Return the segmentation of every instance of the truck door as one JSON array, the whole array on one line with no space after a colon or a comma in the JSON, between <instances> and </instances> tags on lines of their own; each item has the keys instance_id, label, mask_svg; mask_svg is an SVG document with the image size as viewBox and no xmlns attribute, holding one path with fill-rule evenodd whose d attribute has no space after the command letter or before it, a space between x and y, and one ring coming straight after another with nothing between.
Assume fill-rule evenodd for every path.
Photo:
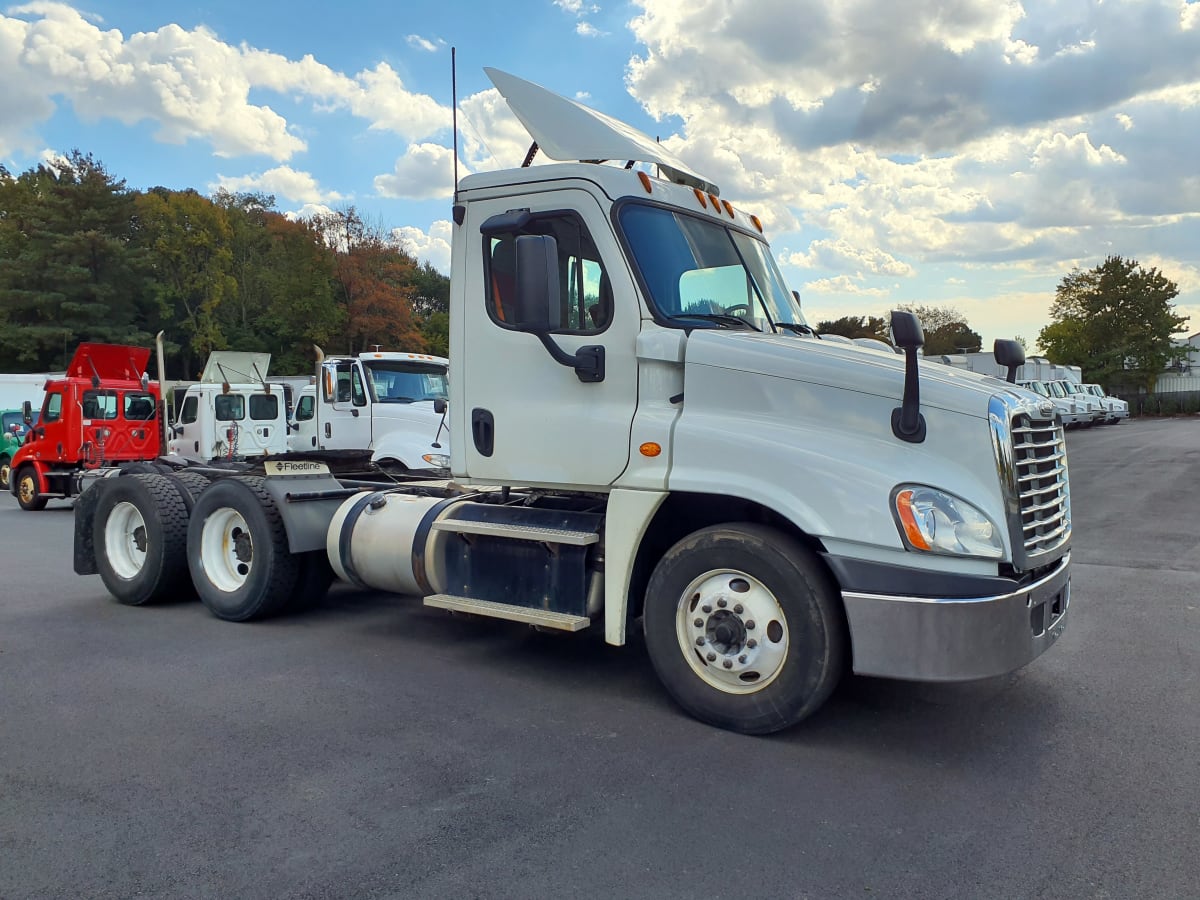
<instances>
[{"instance_id":1,"label":"truck door","mask_svg":"<svg viewBox=\"0 0 1200 900\"><path fill-rule=\"evenodd\" d=\"M244 425L243 440L241 448L242 455L251 456L260 456L284 452L286 448L285 404L281 388L273 388L271 393L251 392L248 397L248 418Z\"/></svg>"},{"instance_id":2,"label":"truck door","mask_svg":"<svg viewBox=\"0 0 1200 900\"><path fill-rule=\"evenodd\" d=\"M642 316L631 276L601 205L584 190L568 189L543 193L531 207L529 219L509 233L495 232L497 216L505 218L515 203L511 198L472 203L462 239L466 245L464 341L452 330L451 358L462 367L463 379L451 378L451 407L456 423L452 444L452 470L474 479L533 485L607 486L627 467L631 425L637 402L637 367L634 348ZM557 363L535 334L520 329L515 316L515 240L520 234L550 235L557 241L560 297L559 327L549 338L571 357L580 347L600 346L604 354L604 380L585 384L573 368ZM489 235L480 230L490 218ZM532 198L521 197L522 207Z\"/></svg>"},{"instance_id":3,"label":"truck door","mask_svg":"<svg viewBox=\"0 0 1200 900\"><path fill-rule=\"evenodd\" d=\"M292 421L292 433L289 442L289 449L297 451L311 450L317 448L316 394L315 389L306 387L301 392L297 401L294 415Z\"/></svg>"},{"instance_id":4,"label":"truck door","mask_svg":"<svg viewBox=\"0 0 1200 900\"><path fill-rule=\"evenodd\" d=\"M150 392L134 391L124 391L121 398L124 426L121 430L126 447L122 449L122 459L152 459L159 455L159 425L157 417L157 397Z\"/></svg>"},{"instance_id":5,"label":"truck door","mask_svg":"<svg viewBox=\"0 0 1200 900\"><path fill-rule=\"evenodd\" d=\"M372 436L367 387L361 365L356 360L340 360L323 366L319 418L318 441L323 449L370 449Z\"/></svg>"},{"instance_id":6,"label":"truck door","mask_svg":"<svg viewBox=\"0 0 1200 900\"><path fill-rule=\"evenodd\" d=\"M64 410L73 400L74 386L69 384L58 384L50 387L45 395L39 423L34 429L33 433L39 445L37 453L40 460L65 460L73 457L79 443L78 435L68 435L68 420L71 416L64 417Z\"/></svg>"}]
</instances>

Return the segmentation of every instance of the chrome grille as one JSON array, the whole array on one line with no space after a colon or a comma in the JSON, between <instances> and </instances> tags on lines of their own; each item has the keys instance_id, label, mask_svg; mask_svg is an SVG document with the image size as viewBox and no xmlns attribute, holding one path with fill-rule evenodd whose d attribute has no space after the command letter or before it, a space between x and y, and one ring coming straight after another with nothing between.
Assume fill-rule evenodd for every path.
<instances>
[{"instance_id":1,"label":"chrome grille","mask_svg":"<svg viewBox=\"0 0 1200 900\"><path fill-rule=\"evenodd\" d=\"M1052 420L1034 420L1025 415L1018 415L1013 420L1011 429L1014 467L1018 493L1021 535L1026 554L1033 555L1052 550L1065 542L1070 537L1071 523L1064 429Z\"/></svg>"}]
</instances>

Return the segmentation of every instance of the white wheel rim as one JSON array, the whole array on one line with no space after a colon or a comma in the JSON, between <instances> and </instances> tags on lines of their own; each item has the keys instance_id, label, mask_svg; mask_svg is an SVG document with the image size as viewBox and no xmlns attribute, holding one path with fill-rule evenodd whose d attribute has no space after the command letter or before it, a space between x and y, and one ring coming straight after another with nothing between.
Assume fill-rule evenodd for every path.
<instances>
[{"instance_id":1,"label":"white wheel rim","mask_svg":"<svg viewBox=\"0 0 1200 900\"><path fill-rule=\"evenodd\" d=\"M11 468L8 462L0 464L0 486L6 487L8 486L11 473Z\"/></svg>"},{"instance_id":2,"label":"white wheel rim","mask_svg":"<svg viewBox=\"0 0 1200 900\"><path fill-rule=\"evenodd\" d=\"M105 524L104 539L106 557L114 573L123 580L131 580L143 570L147 556L148 536L144 519L135 505L123 500L114 507Z\"/></svg>"},{"instance_id":3,"label":"white wheel rim","mask_svg":"<svg viewBox=\"0 0 1200 900\"><path fill-rule=\"evenodd\" d=\"M212 585L224 592L235 592L245 584L253 565L253 544L248 526L241 514L232 508L221 508L213 512L204 523L201 536L201 557L204 571Z\"/></svg>"},{"instance_id":4,"label":"white wheel rim","mask_svg":"<svg viewBox=\"0 0 1200 900\"><path fill-rule=\"evenodd\" d=\"M783 667L789 647L789 633L783 610L772 592L753 576L736 570L723 569L706 572L692 581L679 599L677 614L677 637L681 651L695 673L709 686L730 694L747 694L762 690L777 678Z\"/></svg>"}]
</instances>

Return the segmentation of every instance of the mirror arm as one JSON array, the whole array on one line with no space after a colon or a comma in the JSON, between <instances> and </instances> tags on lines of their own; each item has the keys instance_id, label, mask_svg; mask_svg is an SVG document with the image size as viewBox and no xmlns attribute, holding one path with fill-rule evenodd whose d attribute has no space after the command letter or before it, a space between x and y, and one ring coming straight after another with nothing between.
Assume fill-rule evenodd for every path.
<instances>
[{"instance_id":1,"label":"mirror arm","mask_svg":"<svg viewBox=\"0 0 1200 900\"><path fill-rule=\"evenodd\" d=\"M603 345L590 345L581 347L572 355L562 349L550 336L548 332L536 332L536 335L555 361L562 365L573 369L581 382L594 383L603 381L605 377L605 353Z\"/></svg>"}]
</instances>

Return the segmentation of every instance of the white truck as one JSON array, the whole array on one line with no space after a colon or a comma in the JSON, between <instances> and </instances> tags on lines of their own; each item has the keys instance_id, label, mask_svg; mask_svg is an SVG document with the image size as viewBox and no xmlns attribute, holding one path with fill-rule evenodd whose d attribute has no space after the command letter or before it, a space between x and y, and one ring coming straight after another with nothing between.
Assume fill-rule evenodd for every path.
<instances>
[{"instance_id":1,"label":"white truck","mask_svg":"<svg viewBox=\"0 0 1200 900\"><path fill-rule=\"evenodd\" d=\"M1054 382L1036 381L1017 381L1019 386L1044 398L1052 404L1056 415L1065 428L1075 428L1093 424L1095 414L1067 394L1064 388Z\"/></svg>"},{"instance_id":2,"label":"white truck","mask_svg":"<svg viewBox=\"0 0 1200 900\"><path fill-rule=\"evenodd\" d=\"M1009 383L918 361L922 332L912 313L892 314L898 356L813 338L774 261L759 221L719 196L717 186L629 127L509 74L487 72L543 153L566 162L470 175L455 190L453 217L449 402L451 480L383 486L329 473L319 456L264 462L262 475L219 477L187 502L165 474L108 479L75 505L76 572L98 574L119 602L138 606L193 587L219 618L241 622L313 601L334 574L356 586L418 598L428 606L568 631L598 628L610 645L625 645L637 627L662 685L682 708L707 723L747 733L768 733L799 722L822 705L844 673L947 682L1001 675L1028 664L1059 639L1068 619L1072 525L1065 439L1051 403ZM1011 376L1024 354L1014 342L997 342L997 354ZM638 161L658 165L658 177L633 168Z\"/></svg>"},{"instance_id":3,"label":"white truck","mask_svg":"<svg viewBox=\"0 0 1200 900\"><path fill-rule=\"evenodd\" d=\"M446 411L448 359L423 353L372 351L353 356L327 356L317 347L317 383L300 389L291 423L290 449L297 451L330 450L370 450L372 460L389 474L448 475L450 460Z\"/></svg>"},{"instance_id":4,"label":"white truck","mask_svg":"<svg viewBox=\"0 0 1200 900\"><path fill-rule=\"evenodd\" d=\"M1129 418L1129 407L1128 402L1116 397L1107 394L1101 385L1094 383L1084 383L1079 386L1094 397L1098 398L1105 407L1107 416L1105 424L1118 424L1124 419Z\"/></svg>"},{"instance_id":5,"label":"white truck","mask_svg":"<svg viewBox=\"0 0 1200 900\"><path fill-rule=\"evenodd\" d=\"M176 420L169 428L168 459L175 457L191 462L238 462L287 452L289 428L287 414L289 385L267 381L271 354L239 351L212 351L198 382L188 387L178 405Z\"/></svg>"}]
</instances>

